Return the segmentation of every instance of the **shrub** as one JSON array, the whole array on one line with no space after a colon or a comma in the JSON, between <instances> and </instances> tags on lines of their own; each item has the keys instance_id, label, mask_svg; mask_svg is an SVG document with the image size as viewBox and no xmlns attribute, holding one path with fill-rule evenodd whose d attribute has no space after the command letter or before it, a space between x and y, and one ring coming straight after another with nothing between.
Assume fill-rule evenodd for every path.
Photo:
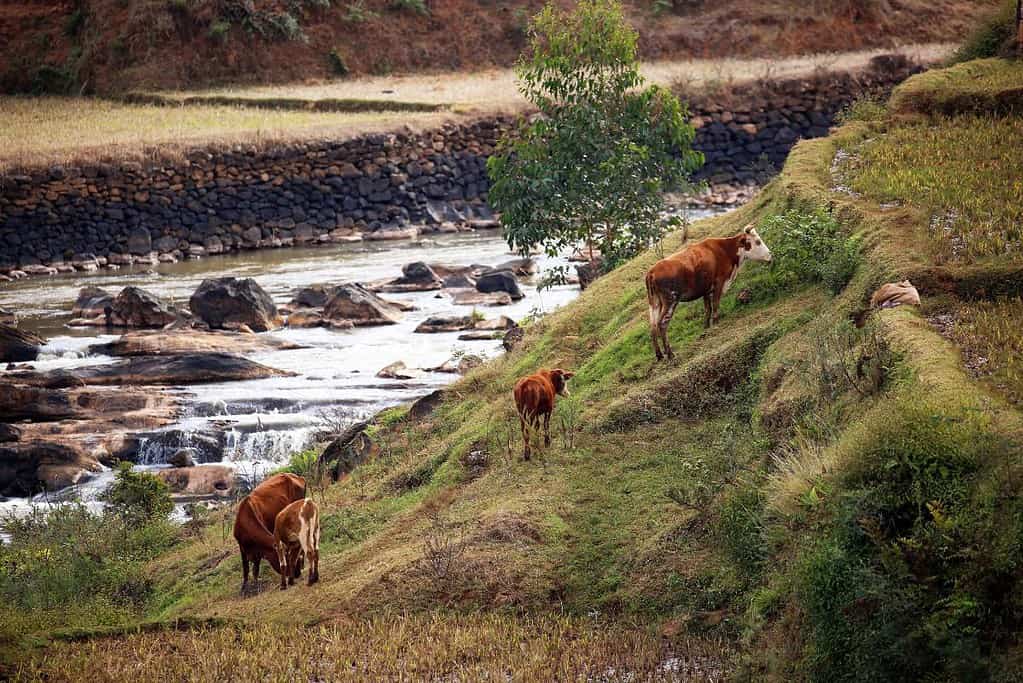
<instances>
[{"instance_id":1,"label":"shrub","mask_svg":"<svg viewBox=\"0 0 1023 683\"><path fill-rule=\"evenodd\" d=\"M229 21L217 20L210 24L209 33L208 32L210 39L223 43L226 42L232 25Z\"/></svg>"},{"instance_id":2,"label":"shrub","mask_svg":"<svg viewBox=\"0 0 1023 683\"><path fill-rule=\"evenodd\" d=\"M984 19L966 39L953 56L952 63L964 62L978 59L1002 56L1007 57L1012 55L1016 37L1016 0L1005 0L999 9Z\"/></svg>"},{"instance_id":3,"label":"shrub","mask_svg":"<svg viewBox=\"0 0 1023 683\"><path fill-rule=\"evenodd\" d=\"M430 14L429 8L426 5L424 0L392 0L391 5L390 5L392 9L400 11L407 11L424 16Z\"/></svg>"},{"instance_id":4,"label":"shrub","mask_svg":"<svg viewBox=\"0 0 1023 683\"><path fill-rule=\"evenodd\" d=\"M836 219L826 211L818 209L811 212L792 210L782 214L769 217L762 226L764 238L772 252L773 262L771 273L775 289L787 289L799 284L817 282L825 283L834 294L840 292L850 280L860 261L860 240L847 237Z\"/></svg>"},{"instance_id":5,"label":"shrub","mask_svg":"<svg viewBox=\"0 0 1023 683\"><path fill-rule=\"evenodd\" d=\"M868 96L864 96L854 101L837 113L837 123L847 123L855 121L862 121L866 122L877 121L883 119L887 112L887 107L884 101L876 97Z\"/></svg>"},{"instance_id":6,"label":"shrub","mask_svg":"<svg viewBox=\"0 0 1023 683\"><path fill-rule=\"evenodd\" d=\"M350 70L343 56L336 47L330 51L328 57L332 72L336 75L344 78L350 74Z\"/></svg>"},{"instance_id":7,"label":"shrub","mask_svg":"<svg viewBox=\"0 0 1023 683\"><path fill-rule=\"evenodd\" d=\"M344 16L345 21L353 23L364 23L376 18L379 16L376 12L368 8L364 0L356 0L347 6L346 12Z\"/></svg>"},{"instance_id":8,"label":"shrub","mask_svg":"<svg viewBox=\"0 0 1023 683\"><path fill-rule=\"evenodd\" d=\"M310 449L292 455L288 464L274 471L274 473L289 473L304 477L311 482L317 482L323 477L326 468L324 464L320 462L319 454L316 450Z\"/></svg>"},{"instance_id":9,"label":"shrub","mask_svg":"<svg viewBox=\"0 0 1023 683\"><path fill-rule=\"evenodd\" d=\"M153 521L166 520L173 510L173 503L170 497L168 485L160 479L148 473L134 471L130 462L121 462L115 476L115 481L100 497L109 507L110 512L119 515L131 526L142 526Z\"/></svg>"}]
</instances>

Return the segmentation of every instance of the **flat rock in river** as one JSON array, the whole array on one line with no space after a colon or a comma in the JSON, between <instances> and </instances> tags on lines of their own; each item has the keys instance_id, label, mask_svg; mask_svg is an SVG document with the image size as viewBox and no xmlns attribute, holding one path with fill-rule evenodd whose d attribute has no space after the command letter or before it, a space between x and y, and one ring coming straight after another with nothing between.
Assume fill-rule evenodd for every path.
<instances>
[{"instance_id":1,"label":"flat rock in river","mask_svg":"<svg viewBox=\"0 0 1023 683\"><path fill-rule=\"evenodd\" d=\"M192 329L180 329L154 332L130 332L111 342L89 346L89 353L126 357L135 356L172 355L203 353L245 353L304 348L300 345L269 336L230 332L208 331Z\"/></svg>"},{"instance_id":2,"label":"flat rock in river","mask_svg":"<svg viewBox=\"0 0 1023 683\"><path fill-rule=\"evenodd\" d=\"M279 376L294 376L294 373L278 370L233 354L221 353L197 353L169 356L145 357L133 357L109 364L45 372L29 371L16 371L0 374L0 382L9 382L40 387L56 388L86 385L183 385L255 379Z\"/></svg>"},{"instance_id":3,"label":"flat rock in river","mask_svg":"<svg viewBox=\"0 0 1023 683\"><path fill-rule=\"evenodd\" d=\"M0 362L14 362L33 361L38 357L39 347L43 345L44 341L36 335L5 324L0 324Z\"/></svg>"}]
</instances>

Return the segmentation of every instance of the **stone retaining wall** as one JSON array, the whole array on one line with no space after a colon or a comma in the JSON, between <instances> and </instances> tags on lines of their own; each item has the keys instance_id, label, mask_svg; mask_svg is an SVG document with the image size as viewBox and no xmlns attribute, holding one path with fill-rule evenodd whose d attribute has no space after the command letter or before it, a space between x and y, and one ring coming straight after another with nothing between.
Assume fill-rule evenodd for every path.
<instances>
[{"instance_id":1,"label":"stone retaining wall","mask_svg":"<svg viewBox=\"0 0 1023 683\"><path fill-rule=\"evenodd\" d=\"M426 134L372 134L348 141L281 145L269 151L240 147L216 151L195 151L182 163L148 166L134 163L41 169L0 179L0 276L95 268L103 265L165 261L242 249L374 239L401 239L432 231L448 231L493 225L493 215L486 203L489 184L484 165L500 136L512 126L512 118L501 117L465 125L449 125ZM864 93L884 94L917 68L900 58L878 58L862 74L831 73L815 78L745 86L694 98L689 104L698 130L695 146L706 154L706 165L697 176L715 185L756 183L778 168L797 139L825 135L837 112Z\"/></svg>"}]
</instances>

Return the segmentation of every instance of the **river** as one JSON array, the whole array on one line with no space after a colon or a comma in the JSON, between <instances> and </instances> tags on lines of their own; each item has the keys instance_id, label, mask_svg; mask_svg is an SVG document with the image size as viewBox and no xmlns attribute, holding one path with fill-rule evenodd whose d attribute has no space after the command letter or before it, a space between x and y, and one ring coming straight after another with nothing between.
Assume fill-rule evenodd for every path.
<instances>
[{"instance_id":1,"label":"river","mask_svg":"<svg viewBox=\"0 0 1023 683\"><path fill-rule=\"evenodd\" d=\"M355 421L390 406L409 401L458 378L451 373L427 373L413 381L376 378L378 370L398 360L413 368L434 368L458 353L492 357L503 351L499 341L458 341L458 333L416 334L413 329L430 315L468 314L473 308L454 305L447 294L431 291L382 295L415 305L399 324L341 330L322 328L279 330L268 334L301 345L305 348L247 354L252 359L272 367L297 373L290 377L191 386L183 389L185 409L178 422L142 439L137 460L140 467L161 467L172 452L212 433L221 441L223 460L250 481L287 462L291 455L311 446L325 410ZM43 370L113 362L113 358L87 353L88 345L117 338L98 328L69 328L70 310L82 286L100 286L114 293L129 285L137 285L183 307L204 278L229 276L254 278L278 304L287 303L299 288L316 283L364 282L399 276L403 265L412 261L494 265L514 258L497 230L433 236L418 242L377 242L242 252L177 263L22 280L0 285L0 307L17 312L21 327L37 332L48 341L34 367ZM478 309L488 318L505 315L517 321L530 314L546 314L573 300L580 293L577 285L564 285L537 292L534 280L552 267L568 264L564 257L535 256L540 271L533 281L520 282L525 298L511 305ZM70 492L90 504L109 482L112 474L106 470ZM31 503L52 499L38 495L35 500L15 499L0 503L0 511L24 511Z\"/></svg>"}]
</instances>

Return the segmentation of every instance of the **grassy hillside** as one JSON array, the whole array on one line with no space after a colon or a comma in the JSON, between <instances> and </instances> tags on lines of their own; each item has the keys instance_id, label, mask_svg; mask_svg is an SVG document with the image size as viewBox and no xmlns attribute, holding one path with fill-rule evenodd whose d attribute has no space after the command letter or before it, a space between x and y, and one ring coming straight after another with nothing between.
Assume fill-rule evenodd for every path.
<instances>
[{"instance_id":1,"label":"grassy hillside","mask_svg":"<svg viewBox=\"0 0 1023 683\"><path fill-rule=\"evenodd\" d=\"M699 303L681 306L669 333L679 359L655 365L649 344L642 274L659 256L651 251L597 281L577 302L530 325L522 346L454 384L436 413L414 422L399 408L380 416L372 432L380 453L342 482L315 490L323 510L322 583L242 597L237 551L220 519L148 566L154 592L142 611L110 615L105 622L114 627L145 617L172 626L175 619L211 619L204 626L120 634L112 641L62 632L20 670L23 679L242 679L257 671L273 680L449 677L527 680L559 671L561 680L619 680L632 671L663 679L840 680L1017 680L1023 660L1018 638L1023 607L1023 423L1019 358L1022 321L1018 157L1001 151L1023 146L1019 117L1000 110L953 115L918 103L936 102L956 80L954 72L917 76L895 95L896 112L860 105L837 135L798 144L780 176L750 205L693 226L696 236L730 234L755 221L776 256L772 267L749 263L722 304L721 324L704 333ZM558 404L553 448L523 463L510 392L516 378L541 366L574 368L573 395ZM870 295L878 284L907 277L921 288L923 306L865 313ZM1019 65L992 60L954 68L983 69L993 90L1023 86ZM6 637L47 627L34 613L12 611ZM932 97L905 96L941 87Z\"/></svg>"},{"instance_id":2,"label":"grassy hillside","mask_svg":"<svg viewBox=\"0 0 1023 683\"><path fill-rule=\"evenodd\" d=\"M543 4L538 0L517 0L507 3L454 0L60 0L20 0L0 3L0 92L113 93L139 89L193 88L208 85L285 83L371 74L475 70L512 64L525 44L528 20ZM748 1L632 0L626 3L632 23L640 30L642 58L782 56L955 40L980 17L997 5L999 0L909 0L887 1L815 0L811 3L783 0Z\"/></svg>"}]
</instances>

